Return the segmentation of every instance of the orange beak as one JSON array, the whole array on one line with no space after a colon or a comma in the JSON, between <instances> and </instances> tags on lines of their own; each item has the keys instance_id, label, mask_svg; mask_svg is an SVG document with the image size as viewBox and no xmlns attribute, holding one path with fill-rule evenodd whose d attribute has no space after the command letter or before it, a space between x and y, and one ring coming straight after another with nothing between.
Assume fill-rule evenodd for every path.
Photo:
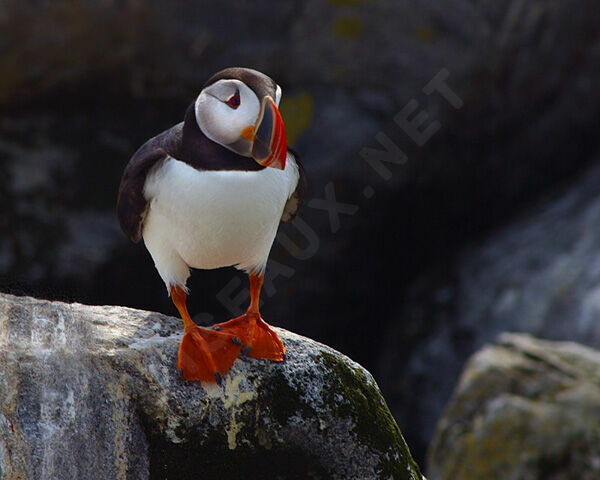
<instances>
[{"instance_id":1,"label":"orange beak","mask_svg":"<svg viewBox=\"0 0 600 480\"><path fill-rule=\"evenodd\" d=\"M284 123L280 113L274 101L269 95L262 100L261 109L255 128L255 134L251 154L255 161L261 165L283 170L285 168L287 151L287 142Z\"/></svg>"}]
</instances>

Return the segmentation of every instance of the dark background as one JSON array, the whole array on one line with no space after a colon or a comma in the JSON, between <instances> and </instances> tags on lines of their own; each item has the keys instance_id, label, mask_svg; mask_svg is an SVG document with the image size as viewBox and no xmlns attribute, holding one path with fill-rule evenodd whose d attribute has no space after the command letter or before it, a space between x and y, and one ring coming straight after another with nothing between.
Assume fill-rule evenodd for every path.
<instances>
[{"instance_id":1,"label":"dark background","mask_svg":"<svg viewBox=\"0 0 600 480\"><path fill-rule=\"evenodd\" d=\"M114 211L120 175L129 158L144 141L179 121L209 75L228 66L247 66L266 72L283 87L282 109L291 145L301 154L308 178L307 203L299 216L312 232L309 239L291 224L280 229L298 246L293 250L276 241L271 257L276 260L271 286L263 291L265 320L331 345L367 367L377 379L416 458L422 461L431 433L467 356L502 330L519 330L550 338L569 338L600 346L596 312L600 312L598 265L600 248L595 217L600 181L596 166L600 115L600 11L593 0L519 1L372 1L360 0L234 2L102 1L10 1L0 4L0 291L95 304L115 304L176 314L144 245L131 245L119 230ZM234 297L245 287L246 277L232 269L193 273L189 306L198 323L221 322L233 314L219 297ZM365 148L381 149L381 132L406 154L405 164L387 164L390 178L383 178L360 156ZM393 119L410 102L429 115L421 130L437 122L439 129L421 146ZM334 190L337 201L353 205L354 214L339 213L339 228L311 200L324 198L326 188ZM457 109L436 91L427 96L423 88L441 71L462 104Z\"/></svg>"}]
</instances>

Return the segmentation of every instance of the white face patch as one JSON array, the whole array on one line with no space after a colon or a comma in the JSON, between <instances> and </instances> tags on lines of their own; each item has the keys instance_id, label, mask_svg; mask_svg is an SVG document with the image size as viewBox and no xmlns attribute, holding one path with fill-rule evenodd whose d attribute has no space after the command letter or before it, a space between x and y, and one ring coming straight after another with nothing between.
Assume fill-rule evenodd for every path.
<instances>
[{"instance_id":1,"label":"white face patch","mask_svg":"<svg viewBox=\"0 0 600 480\"><path fill-rule=\"evenodd\" d=\"M246 153L238 151L241 144L237 143L235 150L232 145L242 140L241 133L245 127L254 125L258 117L260 109L260 103L255 93L240 80L225 79L218 81L202 90L195 103L195 115L199 127L206 136L215 142L238 153ZM235 109L227 103L234 96L239 92L239 105ZM250 157L250 149L246 155ZM242 141L247 143L250 148L250 142Z\"/></svg>"}]
</instances>

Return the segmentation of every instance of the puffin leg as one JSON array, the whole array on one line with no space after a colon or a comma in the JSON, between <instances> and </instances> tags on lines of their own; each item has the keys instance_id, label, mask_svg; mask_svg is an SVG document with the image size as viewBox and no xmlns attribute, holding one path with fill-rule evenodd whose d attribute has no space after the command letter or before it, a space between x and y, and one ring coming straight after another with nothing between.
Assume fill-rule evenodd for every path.
<instances>
[{"instance_id":1,"label":"puffin leg","mask_svg":"<svg viewBox=\"0 0 600 480\"><path fill-rule=\"evenodd\" d=\"M259 307L260 292L264 281L264 274L259 275L251 273L249 274L251 303L246 313L240 316L223 323L218 324L213 326L213 329L222 333L228 333L234 336L236 340L239 340L245 349L248 349L248 355L253 358L262 359L267 359L275 361L284 361L286 349L278 335L260 316Z\"/></svg>"},{"instance_id":2,"label":"puffin leg","mask_svg":"<svg viewBox=\"0 0 600 480\"><path fill-rule=\"evenodd\" d=\"M187 297L184 290L178 286L170 287L171 297L184 322L185 333L179 347L177 367L182 370L183 375L186 380L196 380L212 382L220 382L222 376L228 371L240 352L242 347L239 341L232 334L199 327L193 322L187 310L186 301Z\"/></svg>"}]
</instances>

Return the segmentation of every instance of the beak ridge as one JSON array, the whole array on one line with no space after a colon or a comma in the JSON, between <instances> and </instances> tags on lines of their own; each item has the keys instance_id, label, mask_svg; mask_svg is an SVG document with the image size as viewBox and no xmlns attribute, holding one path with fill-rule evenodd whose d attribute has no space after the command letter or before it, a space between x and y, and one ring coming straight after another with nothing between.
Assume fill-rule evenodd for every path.
<instances>
[{"instance_id":1,"label":"beak ridge","mask_svg":"<svg viewBox=\"0 0 600 480\"><path fill-rule=\"evenodd\" d=\"M253 158L261 165L283 170L285 168L287 152L287 141L284 123L280 113L274 101L270 96L266 96L262 101L260 113L255 128L255 136L251 153Z\"/></svg>"}]
</instances>

